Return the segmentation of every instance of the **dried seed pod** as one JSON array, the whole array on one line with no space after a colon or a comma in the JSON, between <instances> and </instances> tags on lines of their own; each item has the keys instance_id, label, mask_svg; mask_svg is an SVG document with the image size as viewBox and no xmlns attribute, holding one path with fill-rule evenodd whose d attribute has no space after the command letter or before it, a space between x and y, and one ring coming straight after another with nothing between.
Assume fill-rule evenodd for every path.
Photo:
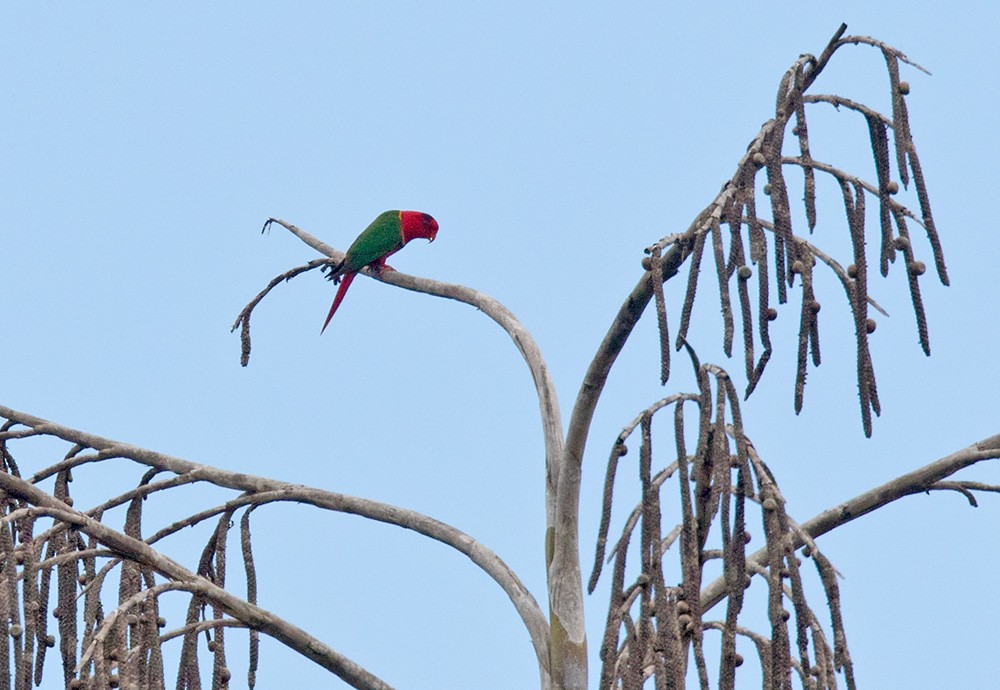
<instances>
[{"instance_id":1,"label":"dried seed pod","mask_svg":"<svg viewBox=\"0 0 1000 690\"><path fill-rule=\"evenodd\" d=\"M794 260L791 265L791 269L790 269L792 273L801 274L804 270L804 263L800 260Z\"/></svg>"},{"instance_id":2,"label":"dried seed pod","mask_svg":"<svg viewBox=\"0 0 1000 690\"><path fill-rule=\"evenodd\" d=\"M821 303L813 299L809 304L809 308L814 314L819 312L821 309Z\"/></svg>"},{"instance_id":3,"label":"dried seed pod","mask_svg":"<svg viewBox=\"0 0 1000 690\"><path fill-rule=\"evenodd\" d=\"M852 263L847 267L847 272L850 278L855 279L857 278L857 266Z\"/></svg>"},{"instance_id":4,"label":"dried seed pod","mask_svg":"<svg viewBox=\"0 0 1000 690\"><path fill-rule=\"evenodd\" d=\"M644 270L648 271L652 270L652 266L653 266L651 257L646 256L641 259L641 265Z\"/></svg>"},{"instance_id":5,"label":"dried seed pod","mask_svg":"<svg viewBox=\"0 0 1000 690\"><path fill-rule=\"evenodd\" d=\"M74 502L72 497L71 496L67 496L63 498L64 503L69 506L73 506Z\"/></svg>"},{"instance_id":6,"label":"dried seed pod","mask_svg":"<svg viewBox=\"0 0 1000 690\"><path fill-rule=\"evenodd\" d=\"M908 264L908 269L911 274L918 276L924 274L926 270L925 264L921 261L913 261Z\"/></svg>"},{"instance_id":7,"label":"dried seed pod","mask_svg":"<svg viewBox=\"0 0 1000 690\"><path fill-rule=\"evenodd\" d=\"M771 193L771 187L770 183L765 183L763 187L763 194L766 195L770 195Z\"/></svg>"},{"instance_id":8,"label":"dried seed pod","mask_svg":"<svg viewBox=\"0 0 1000 690\"><path fill-rule=\"evenodd\" d=\"M765 166L766 161L766 157L759 151L754 154L752 158L754 163L759 167Z\"/></svg>"},{"instance_id":9,"label":"dried seed pod","mask_svg":"<svg viewBox=\"0 0 1000 690\"><path fill-rule=\"evenodd\" d=\"M776 309L770 306L767 311L767 321L774 321L778 318L778 313Z\"/></svg>"},{"instance_id":10,"label":"dried seed pod","mask_svg":"<svg viewBox=\"0 0 1000 690\"><path fill-rule=\"evenodd\" d=\"M678 601L677 608L678 612L682 615L690 613L690 606L687 602L683 601Z\"/></svg>"},{"instance_id":11,"label":"dried seed pod","mask_svg":"<svg viewBox=\"0 0 1000 690\"><path fill-rule=\"evenodd\" d=\"M790 618L790 612L786 609L782 609L781 614L780 613L782 620L783 620L787 622Z\"/></svg>"},{"instance_id":12,"label":"dried seed pod","mask_svg":"<svg viewBox=\"0 0 1000 690\"><path fill-rule=\"evenodd\" d=\"M19 624L14 624L10 626L9 631L10 636L14 638L20 638L23 633L23 627Z\"/></svg>"},{"instance_id":13,"label":"dried seed pod","mask_svg":"<svg viewBox=\"0 0 1000 690\"><path fill-rule=\"evenodd\" d=\"M747 265L742 265L738 268L737 273L739 279L744 280L748 280L752 275L752 269Z\"/></svg>"},{"instance_id":14,"label":"dried seed pod","mask_svg":"<svg viewBox=\"0 0 1000 690\"><path fill-rule=\"evenodd\" d=\"M898 183L894 181L890 181L887 185L886 188L889 194L893 195L899 193L899 187Z\"/></svg>"},{"instance_id":15,"label":"dried seed pod","mask_svg":"<svg viewBox=\"0 0 1000 690\"><path fill-rule=\"evenodd\" d=\"M772 511L777 509L777 505L776 501L772 498L767 498L762 502L762 506L764 510L768 511Z\"/></svg>"},{"instance_id":16,"label":"dried seed pod","mask_svg":"<svg viewBox=\"0 0 1000 690\"><path fill-rule=\"evenodd\" d=\"M744 544L747 544L751 542L752 536L749 532L745 531L744 532L743 536Z\"/></svg>"},{"instance_id":17,"label":"dried seed pod","mask_svg":"<svg viewBox=\"0 0 1000 690\"><path fill-rule=\"evenodd\" d=\"M733 662L735 667L740 667L744 663L744 659L741 654L736 653L733 658Z\"/></svg>"},{"instance_id":18,"label":"dried seed pod","mask_svg":"<svg viewBox=\"0 0 1000 690\"><path fill-rule=\"evenodd\" d=\"M110 687L115 688L119 687L119 676L116 674L114 674L109 676L108 682Z\"/></svg>"},{"instance_id":19,"label":"dried seed pod","mask_svg":"<svg viewBox=\"0 0 1000 690\"><path fill-rule=\"evenodd\" d=\"M51 648L55 647L56 640L54 634L47 634L45 638L45 643L46 647Z\"/></svg>"},{"instance_id":20,"label":"dried seed pod","mask_svg":"<svg viewBox=\"0 0 1000 690\"><path fill-rule=\"evenodd\" d=\"M874 319L868 318L866 321L866 333L871 334L875 332L877 325Z\"/></svg>"},{"instance_id":21,"label":"dried seed pod","mask_svg":"<svg viewBox=\"0 0 1000 690\"><path fill-rule=\"evenodd\" d=\"M901 81L899 84L899 93L905 96L910 93L910 87L909 83L905 81Z\"/></svg>"},{"instance_id":22,"label":"dried seed pod","mask_svg":"<svg viewBox=\"0 0 1000 690\"><path fill-rule=\"evenodd\" d=\"M157 618L157 624L159 628L162 628L166 627L167 622L165 618L166 617L161 616Z\"/></svg>"}]
</instances>

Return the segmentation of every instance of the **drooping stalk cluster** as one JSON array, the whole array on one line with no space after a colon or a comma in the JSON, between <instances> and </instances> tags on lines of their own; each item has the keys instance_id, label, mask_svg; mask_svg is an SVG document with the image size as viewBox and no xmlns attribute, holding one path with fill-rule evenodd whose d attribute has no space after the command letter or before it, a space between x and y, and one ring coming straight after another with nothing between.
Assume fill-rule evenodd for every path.
<instances>
[{"instance_id":1,"label":"drooping stalk cluster","mask_svg":"<svg viewBox=\"0 0 1000 690\"><path fill-rule=\"evenodd\" d=\"M652 404L626 426L613 444L606 477L603 510L594 568L588 588L593 592L605 562L616 475L630 438L639 431L638 473L641 500L630 513L607 559L612 565L611 599L601 648L602 672L599 689L641 690L651 679L655 688L682 688L692 659L701 688L712 687L705 651L716 633L721 653L716 685L723 689L736 688L736 670L745 661L737 651L737 637L745 637L755 644L765 688L791 688L794 673L804 688L837 688L836 671L843 671L849 688L855 685L842 622L834 569L811 540L785 512L785 503L772 474L744 433L736 389L726 372L709 364L698 366L698 394L674 394ZM809 547L798 552L812 559L823 584L834 636L830 643L817 613L807 601L797 549L803 542ZM769 633L758 633L741 624L745 590L753 584L753 575L760 575L767 589ZM726 607L723 619L708 618L712 602L701 602L707 570L721 559ZM674 435L670 450L654 453L652 422L658 411L673 409ZM698 445L691 453L686 444L685 415L687 402L697 409ZM748 557L747 549L753 532L762 535L767 553L762 563ZM626 577L629 554L640 550L635 575ZM671 552L679 560L680 582L671 584ZM716 533L722 543L713 544Z\"/></svg>"},{"instance_id":2,"label":"drooping stalk cluster","mask_svg":"<svg viewBox=\"0 0 1000 690\"><path fill-rule=\"evenodd\" d=\"M590 590L595 588L606 561L612 565L610 606L601 649L601 690L639 690L651 682L655 688L683 688L692 663L700 687L734 688L742 657L737 651L737 638L746 637L757 651L764 688L790 688L796 675L802 688L835 688L840 670L849 689L855 684L841 616L835 570L804 531L785 513L785 502L772 475L744 432L736 389L728 373L715 365L700 365L687 342L704 256L713 263L719 292L724 354L732 356L737 311L741 317L747 397L755 389L774 350L769 326L798 283L800 298L794 408L801 411L808 364L820 365L819 312L814 272L818 260L830 268L844 287L855 330L858 386L864 434L872 435L871 413L880 409L868 339L877 325L868 308L885 313L869 294L865 204L868 196L879 203L879 270L884 278L901 253L923 352L931 352L918 279L926 267L915 256L908 222L924 227L941 283L949 282L921 168L911 136L905 99L910 87L899 79L898 62L912 63L897 50L867 37L845 36L843 25L819 57L802 55L781 78L774 117L766 122L717 196L684 232L672 234L651 245L643 262L660 332L660 381L665 384L670 374L670 349L687 346L696 366L698 393L676 393L649 406L625 427L613 445L607 469L603 507ZM806 93L837 49L848 44L867 44L880 49L888 65L892 118L841 96ZM810 146L806 109L825 103L861 114L868 125L876 182L870 182L816 158ZM830 175L841 189L852 254L847 268L795 231L786 175L789 166L801 169L805 223L811 234L817 223L817 175ZM616 478L630 438L639 436L638 478L639 502L630 512L615 544L608 546ZM830 641L817 613L807 602L800 555L813 559L829 610ZM743 624L744 592L757 580L766 586L768 632L756 632ZM670 341L664 282L685 269L687 273L676 336ZM669 451L654 451L653 417L672 408L675 435ZM919 216L898 201L891 161L893 150L897 179L915 184ZM684 415L693 403L698 415L697 448L688 450ZM718 632L718 674L709 671L705 650ZM721 560L721 585L705 583L706 567L717 571ZM746 549L753 535L764 540L764 550L751 555ZM713 606L724 601L727 607L719 620L708 618ZM784 151L789 128L797 146L795 156ZM761 215L758 185L767 199L768 218ZM664 267L667 253L676 267L668 274ZM776 287L776 304L771 304L771 285Z\"/></svg>"},{"instance_id":3,"label":"drooping stalk cluster","mask_svg":"<svg viewBox=\"0 0 1000 690\"><path fill-rule=\"evenodd\" d=\"M244 508L240 534L248 588L247 602L255 603L256 586L248 516L254 502L211 508L187 517L144 537L142 524L143 504L148 497L198 480L188 474L154 482L161 469L149 469L133 489L78 514L70 490L74 469L93 464L107 468L126 457L76 443L62 459L23 481L9 443L17 439L50 435L44 425L23 427L15 420L8 420L0 429L0 473L8 486L0 496L0 617L6 622L8 634L0 635L0 688L28 688L41 682L48 650L58 644L63 680L68 688L104 688L109 687L164 688L167 684L162 646L182 636L177 688L201 687L197 636L202 633L213 656L213 686L226 688L231 674L225 659L224 627L246 627L246 622L225 614L217 604L206 615L207 600L196 584L163 578L153 563L107 546L81 523L83 516L97 524L116 508L126 506L119 535L148 546L205 520L218 519L195 573L221 588L225 586L226 535L235 509ZM160 597L172 591L187 591L191 597L185 622L172 630L164 630L167 623L160 610ZM252 687L257 661L257 633L251 630L249 678ZM32 487L48 479L55 479L51 494ZM113 597L117 604L106 612L106 598ZM27 493L20 495L11 490L12 485ZM48 630L54 619L57 635Z\"/></svg>"},{"instance_id":4,"label":"drooping stalk cluster","mask_svg":"<svg viewBox=\"0 0 1000 690\"><path fill-rule=\"evenodd\" d=\"M715 264L723 323L723 351L732 356L735 327L732 285L735 278L737 308L740 314L748 397L756 386L773 351L768 325L779 315L770 301L769 281L775 280L778 305L786 303L798 277L801 296L794 404L796 412L801 411L808 364L820 365L819 316L821 305L814 291L813 270L818 259L828 265L842 282L852 311L857 343L857 379L863 427L869 437L872 431L871 412L880 410L868 338L877 325L869 315L869 306L882 311L868 293L865 196L875 197L879 204L879 268L884 277L899 253L903 257L920 343L926 355L931 349L918 278L925 272L925 264L916 258L908 225L909 220L925 228L940 281L947 286L949 281L923 175L910 131L905 99L910 87L899 79L898 62L912 63L901 52L876 40L858 36L842 37L843 26L819 58L806 55L797 60L781 79L774 117L765 124L739 163L735 174L685 232L671 235L653 244L646 252L658 257L668 246L677 245L690 253L687 279L676 342L679 349L688 335L704 255L708 250ZM888 68L893 118L841 96L806 93L835 51L845 44L870 44L883 52ZM814 157L809 142L807 107L825 103L856 112L866 118L870 136L876 181L872 183ZM804 214L810 234L816 226L816 173L832 176L841 189L852 247L851 263L846 270L817 246L794 232L786 172L788 165L803 170ZM904 186L914 182L920 216L895 199L900 184L892 180L888 131L891 127L897 175ZM656 295L662 342L666 342L667 324L661 281L654 273L657 261L645 260ZM771 218L759 216L757 185L762 174ZM797 141L798 156L784 154L787 129ZM661 352L661 381L668 372L666 347ZM756 308L751 304L750 285L756 272ZM763 351L755 353L755 333Z\"/></svg>"}]
</instances>

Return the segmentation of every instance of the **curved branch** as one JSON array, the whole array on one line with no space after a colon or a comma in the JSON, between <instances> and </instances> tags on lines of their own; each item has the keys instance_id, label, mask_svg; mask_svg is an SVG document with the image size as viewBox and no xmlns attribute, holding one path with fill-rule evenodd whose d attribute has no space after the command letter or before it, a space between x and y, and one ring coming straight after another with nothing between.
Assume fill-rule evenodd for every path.
<instances>
[{"instance_id":1,"label":"curved branch","mask_svg":"<svg viewBox=\"0 0 1000 690\"><path fill-rule=\"evenodd\" d=\"M623 304L593 359L579 391L570 420L566 443L567 465L577 464L581 461L592 416L611 367L654 293L645 274ZM690 253L695 236L706 232L711 226L711 219L722 219L724 209L729 207L738 198L740 181L753 177L761 164L758 159L765 144L779 127L784 127L784 121L772 119L764 124L737 165L737 170L710 205L699 214L686 231L680 235L670 237L675 241L662 260L663 281L672 278ZM841 45L840 40L846 30L846 23L837 30L818 59L808 63L798 90L805 91L819 75L836 49Z\"/></svg>"},{"instance_id":2,"label":"curved branch","mask_svg":"<svg viewBox=\"0 0 1000 690\"><path fill-rule=\"evenodd\" d=\"M801 525L801 530L811 538L818 537L842 525L903 497L926 492L943 479L960 470L984 460L1000 458L1000 433L967 447L918 469L885 483L823 512ZM705 612L722 601L726 594L726 584L721 576L704 588L701 595L701 604ZM767 557L766 549L761 549L747 557L748 566L764 562ZM805 544L803 536L795 538L792 546L797 549Z\"/></svg>"},{"instance_id":3,"label":"curved branch","mask_svg":"<svg viewBox=\"0 0 1000 690\"><path fill-rule=\"evenodd\" d=\"M326 259L315 259L306 264L289 270L272 279L244 308L240 313L231 328L231 332L241 326L241 340L242 344L241 359L241 366L245 367L248 365L251 348L250 329L250 321L253 310L273 288L283 282L288 282L294 277L308 271L329 264Z\"/></svg>"},{"instance_id":4,"label":"curved branch","mask_svg":"<svg viewBox=\"0 0 1000 690\"><path fill-rule=\"evenodd\" d=\"M563 443L561 415L555 388L546 363L536 343L530 333L510 310L493 297L468 287L410 275L395 270L377 272L364 268L361 273L378 281L408 290L459 301L474 307L485 314L502 328L514 342L531 373L538 397L546 448L547 494L554 498L558 476L557 467L563 451ZM342 258L343 254L307 232L284 220L272 218L267 223L276 223L284 227L310 247L336 261ZM552 515L548 515L550 525Z\"/></svg>"},{"instance_id":5,"label":"curved branch","mask_svg":"<svg viewBox=\"0 0 1000 690\"><path fill-rule=\"evenodd\" d=\"M184 588L196 593L228 613L278 640L295 651L325 668L356 688L389 690L390 686L357 664L296 626L266 610L248 603L154 550L142 541L127 536L71 508L61 501L9 473L0 473L0 488L8 494L49 510L54 517L72 525L128 558L183 584Z\"/></svg>"},{"instance_id":6,"label":"curved branch","mask_svg":"<svg viewBox=\"0 0 1000 690\"><path fill-rule=\"evenodd\" d=\"M875 197L879 197L879 190L877 186L856 176L845 172L827 163L815 159L805 160L800 157L790 156L783 156L782 163L786 165L795 165L807 169L812 169L827 173L839 181L845 181L860 185L868 192ZM898 202L890 200L891 208L912 220L922 227L926 229L926 224L905 206Z\"/></svg>"},{"instance_id":7,"label":"curved branch","mask_svg":"<svg viewBox=\"0 0 1000 690\"><path fill-rule=\"evenodd\" d=\"M879 48L881 50L894 56L901 61L914 67L927 75L932 75L929 71L920 65L908 58L905 54L882 41L867 36L855 35L839 38L837 47L847 44L864 44ZM846 30L846 24L842 27Z\"/></svg>"},{"instance_id":8,"label":"curved branch","mask_svg":"<svg viewBox=\"0 0 1000 690\"><path fill-rule=\"evenodd\" d=\"M131 445L121 443L59 425L0 405L0 416L61 439L153 467L165 469L195 481L204 481L223 487L241 491L247 494L229 502L227 507L276 500L293 500L359 516L409 529L439 541L463 553L504 589L528 631L541 669L548 672L548 624L537 602L513 571L496 554L468 535L458 529L417 512L370 500L296 485L243 473L236 473L195 463ZM47 502L31 501L35 505L66 509L65 504L50 497L39 489L26 484L38 495L48 497ZM156 554L147 543L142 546ZM106 545L116 548L114 544L105 541Z\"/></svg>"},{"instance_id":9,"label":"curved branch","mask_svg":"<svg viewBox=\"0 0 1000 690\"><path fill-rule=\"evenodd\" d=\"M555 388L544 359L532 336L511 311L493 297L464 286L408 275L395 270L378 272L362 269L362 273L379 281L405 289L463 302L483 312L503 329L514 342L531 373L538 398L546 451L546 560L551 565L553 559L559 498L558 493L564 449L561 415ZM551 626L536 621L534 608L529 612L518 608L529 630L543 677L548 677L554 667L549 647ZM566 561L567 567L550 569L550 607L557 618L559 606L553 603L553 591L566 592L574 588L572 581L574 569L579 581L579 568L574 531L574 558ZM336 261L344 255L296 226L281 219L271 218L264 226L276 223L284 227L310 247ZM569 624L579 636L583 637L582 594L577 583L573 606L578 615L569 616L580 623ZM244 359L249 349L249 312L245 311L243 337ZM558 584L553 580L563 580L569 583L569 590ZM574 490L578 494L578 481ZM531 603L537 607L532 597Z\"/></svg>"},{"instance_id":10,"label":"curved branch","mask_svg":"<svg viewBox=\"0 0 1000 690\"><path fill-rule=\"evenodd\" d=\"M973 507L978 507L978 503L973 492L978 491L990 493L1000 493L1000 486L971 481L940 481L928 487L928 493L933 490L949 490L958 492L965 496L969 503Z\"/></svg>"},{"instance_id":11,"label":"curved branch","mask_svg":"<svg viewBox=\"0 0 1000 690\"><path fill-rule=\"evenodd\" d=\"M74 670L74 674L79 674L90 662L96 650L103 646L104 642L112 631L118 619L134 607L141 604L151 597L158 598L160 594L170 591L182 590L197 595L201 593L199 589L193 588L189 582L178 580L174 580L141 590L108 613L99 624L97 630L90 643L83 652Z\"/></svg>"},{"instance_id":12,"label":"curved branch","mask_svg":"<svg viewBox=\"0 0 1000 690\"><path fill-rule=\"evenodd\" d=\"M873 118L891 128L893 124L891 119L879 112L863 104L835 94L807 94L803 96L803 103L825 103L830 105L839 110L841 106L870 118Z\"/></svg>"},{"instance_id":13,"label":"curved branch","mask_svg":"<svg viewBox=\"0 0 1000 690\"><path fill-rule=\"evenodd\" d=\"M51 476L55 475L62 471L68 470L85 464L104 461L113 457L113 455L103 452L99 452L94 454L84 455L76 455L66 458L58 463L37 472L31 477L27 481L32 484L37 484Z\"/></svg>"},{"instance_id":14,"label":"curved branch","mask_svg":"<svg viewBox=\"0 0 1000 690\"><path fill-rule=\"evenodd\" d=\"M166 642L191 632L196 632L198 633L217 628L241 628L245 629L248 627L244 622L230 618L222 618L203 620L188 624L165 633L159 636L159 642L161 645Z\"/></svg>"},{"instance_id":15,"label":"curved branch","mask_svg":"<svg viewBox=\"0 0 1000 690\"><path fill-rule=\"evenodd\" d=\"M547 649L548 626L536 600L511 569L494 553L468 535L454 527L418 512L367 499L302 486L286 485L279 489L244 495L212 510L213 514L225 513L246 505L258 506L276 502L291 502L310 505L324 509L358 516L411 530L452 547L464 554L497 582L512 601L530 635L542 664L541 653ZM149 540L162 536L158 533Z\"/></svg>"},{"instance_id":16,"label":"curved branch","mask_svg":"<svg viewBox=\"0 0 1000 690\"><path fill-rule=\"evenodd\" d=\"M802 245L813 255L829 267L836 275L847 292L848 302L851 298L851 277L841 264L822 250L816 245L803 238L797 236L793 238L795 242ZM884 308L869 295L866 295L866 302L884 316L888 318L889 314ZM753 219L761 228L774 232L774 224L762 218ZM750 222L749 217L743 217L743 222Z\"/></svg>"},{"instance_id":17,"label":"curved branch","mask_svg":"<svg viewBox=\"0 0 1000 690\"><path fill-rule=\"evenodd\" d=\"M594 411L612 367L653 295L653 289L648 277L644 275L623 303L591 362L585 375L571 415L565 450L568 465L576 464L578 473ZM676 242L661 260L661 269L664 282L675 276L692 249L689 242Z\"/></svg>"}]
</instances>

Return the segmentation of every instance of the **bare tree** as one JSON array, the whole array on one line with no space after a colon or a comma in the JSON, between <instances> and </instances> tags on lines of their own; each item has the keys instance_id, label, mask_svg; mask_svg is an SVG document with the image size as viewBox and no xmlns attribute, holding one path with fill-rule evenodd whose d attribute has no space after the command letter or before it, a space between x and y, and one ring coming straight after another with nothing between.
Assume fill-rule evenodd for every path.
<instances>
[{"instance_id":1,"label":"bare tree","mask_svg":"<svg viewBox=\"0 0 1000 690\"><path fill-rule=\"evenodd\" d=\"M976 462L1000 457L1000 434L971 445L798 524L790 517L775 475L756 451L742 420L740 396L730 375L718 365L701 363L686 342L704 256L714 264L723 318L723 350L731 356L739 313L748 398L772 357L769 324L797 290L799 313L795 407L801 410L808 367L819 365L819 303L812 276L825 265L842 284L855 330L857 382L863 432L872 435L872 413L880 410L868 337L876 329L865 244L875 231L879 273L887 278L898 257L910 291L920 345L931 351L919 280L927 269L909 229L920 227L940 282L949 282L909 121L899 63L916 67L900 51L866 36L846 36L842 25L819 56L802 55L780 79L775 108L720 191L686 229L669 234L646 247L642 273L613 321L582 380L564 437L557 396L544 359L528 330L500 302L474 289L394 272L364 273L390 285L471 304L497 323L513 340L533 376L545 438L547 613L513 571L486 546L448 524L397 506L198 464L76 430L0 405L0 436L0 607L8 632L0 639L0 688L26 688L41 681L47 650L57 645L66 688L166 688L164 646L180 639L174 686L199 689L201 665L211 665L213 689L231 686L225 629L246 628L249 647L248 685L254 687L260 633L271 636L357 688L388 688L377 676L297 627L258 606L250 518L257 506L288 501L404 527L460 551L505 591L527 630L537 658L542 689L586 689L589 655L584 624L579 519L582 464L592 418L609 373L651 300L661 339L657 376L667 384L673 351L685 348L695 370L697 391L668 395L635 414L612 444L606 471L604 506L588 588L592 593L605 566L610 565L610 600L600 653L600 689L683 688L733 687L744 660L735 650L738 636L753 641L764 688L855 686L834 568L813 539L908 494L933 490L957 490L975 504L975 493L1000 488L950 477ZM812 88L837 50L854 43L881 51L889 73L891 114ZM874 181L824 162L810 150L806 113L829 105L866 119L874 163ZM846 268L794 228L788 174L802 175L804 216L810 233L816 222L817 177L830 177L841 190L852 251ZM77 468L95 464L108 473L121 461L148 468L137 487L88 508L75 507L69 485ZM196 483L216 488L219 501L169 525L143 525L144 499ZM270 218L324 256L276 276L239 314L243 365L249 363L251 314L273 288L301 273L341 260L343 254L288 222ZM639 500L612 537L613 486L629 444L638 445ZM189 568L163 555L157 544L188 526L214 524L197 563ZM70 446L63 456L25 476L14 457L20 445L35 437L58 439ZM756 581L766 592L767 630L750 630L741 620L745 590ZM227 585L227 535L238 521L245 594ZM676 338L670 338L664 284L687 270ZM167 630L160 602L169 592L187 592L187 615ZM654 416L672 411L673 435L654 452ZM803 558L812 561L824 589L806 592ZM913 211L896 198L912 181L917 204ZM878 205L876 231L866 224L866 200ZM719 645L718 668L709 669L707 645ZM37 485L55 477L54 490L48 494ZM124 519L108 524L117 507L124 507ZM826 613L810 602L822 598Z\"/></svg>"}]
</instances>

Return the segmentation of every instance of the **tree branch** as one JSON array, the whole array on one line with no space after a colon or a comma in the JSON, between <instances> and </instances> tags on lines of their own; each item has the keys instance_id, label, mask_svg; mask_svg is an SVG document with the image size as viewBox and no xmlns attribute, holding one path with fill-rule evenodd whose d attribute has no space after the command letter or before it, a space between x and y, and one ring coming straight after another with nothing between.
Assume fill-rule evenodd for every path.
<instances>
[{"instance_id":1,"label":"tree branch","mask_svg":"<svg viewBox=\"0 0 1000 690\"><path fill-rule=\"evenodd\" d=\"M1000 434L997 434L872 489L823 512L801 525L802 531L811 538L816 538L844 524L906 496L929 491L938 482L960 470L984 460L1000 458ZM726 592L726 584L721 576L702 590L701 599L702 609L706 612L724 599ZM747 564L762 564L767 558L766 549L761 549L747 558ZM793 546L796 550L805 544L803 537L795 538Z\"/></svg>"},{"instance_id":2,"label":"tree branch","mask_svg":"<svg viewBox=\"0 0 1000 690\"><path fill-rule=\"evenodd\" d=\"M537 602L516 575L496 554L462 531L418 512L370 500L302 486L242 473L236 473L192 462L135 446L114 441L73 429L5 407L0 405L0 416L31 428L40 434L51 435L98 451L183 475L191 479L249 493L233 501L238 504L270 500L289 500L308 503L326 509L348 513L408 529L441 542L461 552L499 584L508 595L528 631L542 672L548 674L548 624ZM46 497L46 502L28 499L34 505L67 508L64 504L22 481L35 493L31 496ZM119 550L117 545L94 535L110 547ZM158 553L143 543L143 547L153 554ZM80 513L83 518L101 524ZM131 558L131 553L125 550L124 555Z\"/></svg>"},{"instance_id":3,"label":"tree branch","mask_svg":"<svg viewBox=\"0 0 1000 690\"><path fill-rule=\"evenodd\" d=\"M563 434L560 409L554 385L545 361L536 343L530 333L510 310L493 297L468 287L410 275L395 270L377 272L364 268L361 273L378 281L408 290L459 301L474 307L485 314L502 328L514 342L531 373L538 397L546 449L547 506L553 504L558 476L558 463L563 451ZM343 258L343 253L331 247L309 233L281 219L271 218L268 223L276 223L284 227L310 247L336 261ZM552 523L553 511L547 507L548 524Z\"/></svg>"},{"instance_id":4,"label":"tree branch","mask_svg":"<svg viewBox=\"0 0 1000 690\"><path fill-rule=\"evenodd\" d=\"M305 631L266 610L248 603L214 584L206 578L198 576L171 559L159 553L140 540L129 537L71 508L61 501L10 473L0 473L0 488L9 495L47 509L53 517L74 526L93 537L124 557L151 568L167 577L184 584L184 588L197 594L253 628L265 633L330 671L355 688L379 690L391 690L391 686Z\"/></svg>"}]
</instances>

